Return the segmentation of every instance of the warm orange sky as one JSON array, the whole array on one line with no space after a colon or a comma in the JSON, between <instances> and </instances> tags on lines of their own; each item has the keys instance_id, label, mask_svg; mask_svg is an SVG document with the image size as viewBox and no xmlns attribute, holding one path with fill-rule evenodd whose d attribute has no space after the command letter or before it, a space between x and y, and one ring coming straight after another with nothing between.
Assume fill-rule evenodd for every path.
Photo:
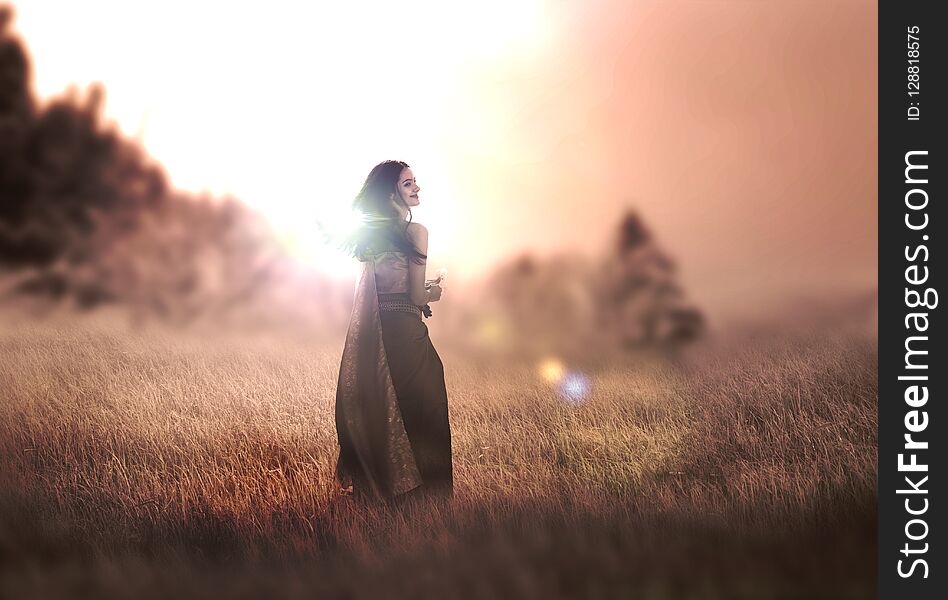
<instances>
[{"instance_id":1,"label":"warm orange sky","mask_svg":"<svg viewBox=\"0 0 948 600\"><path fill-rule=\"evenodd\" d=\"M304 3L128 2L97 0L82 2L17 1L15 25L34 55L34 85L41 98L57 94L71 83L104 82L107 92L106 112L130 135L138 135L180 188L233 193L265 211L290 235L306 240L310 219L343 206L357 190L370 166L387 157L411 162L423 190L417 219L430 226L432 263L448 265L456 279L473 278L498 259L518 249L598 251L625 204L637 206L662 243L677 260L689 295L715 315L742 312L801 293L831 293L844 286L873 284L876 276L876 3L851 0L637 1L487 0L462 12L445 2L358 3L303 9Z\"/></svg>"}]
</instances>

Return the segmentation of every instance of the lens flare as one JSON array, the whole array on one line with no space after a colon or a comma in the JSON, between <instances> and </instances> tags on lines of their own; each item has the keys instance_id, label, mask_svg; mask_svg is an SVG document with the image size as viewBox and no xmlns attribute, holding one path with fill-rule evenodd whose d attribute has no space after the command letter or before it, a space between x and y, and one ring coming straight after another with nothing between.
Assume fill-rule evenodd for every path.
<instances>
[{"instance_id":1,"label":"lens flare","mask_svg":"<svg viewBox=\"0 0 948 600\"><path fill-rule=\"evenodd\" d=\"M548 358L541 362L539 369L541 376L549 383L556 385L562 380L566 372L565 365L559 360L555 358Z\"/></svg>"},{"instance_id":2,"label":"lens flare","mask_svg":"<svg viewBox=\"0 0 948 600\"><path fill-rule=\"evenodd\" d=\"M591 383L588 377L581 373L576 371L571 371L564 376L559 386L559 391L561 395L569 404L578 405L585 401L591 391Z\"/></svg>"},{"instance_id":3,"label":"lens flare","mask_svg":"<svg viewBox=\"0 0 948 600\"><path fill-rule=\"evenodd\" d=\"M493 317L489 317L479 322L475 330L475 335L478 342L487 347L498 348L505 344L507 336L507 331L504 323L501 318Z\"/></svg>"},{"instance_id":4,"label":"lens flare","mask_svg":"<svg viewBox=\"0 0 948 600\"><path fill-rule=\"evenodd\" d=\"M350 277L357 273L357 263L342 247L342 242L350 237L365 221L361 212L346 209L330 212L306 223L299 223L292 227L285 227L277 233L285 251L294 258L317 269L330 277Z\"/></svg>"},{"instance_id":5,"label":"lens flare","mask_svg":"<svg viewBox=\"0 0 948 600\"><path fill-rule=\"evenodd\" d=\"M326 238L327 243L333 244L340 240L346 239L365 223L366 219L362 213L356 210L341 210L332 212L317 219L316 222L318 228Z\"/></svg>"}]
</instances>

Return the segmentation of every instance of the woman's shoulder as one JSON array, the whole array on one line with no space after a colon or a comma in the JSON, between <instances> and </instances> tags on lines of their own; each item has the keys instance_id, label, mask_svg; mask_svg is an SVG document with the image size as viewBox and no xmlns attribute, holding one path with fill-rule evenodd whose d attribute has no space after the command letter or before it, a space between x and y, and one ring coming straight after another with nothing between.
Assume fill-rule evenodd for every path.
<instances>
[{"instance_id":1,"label":"woman's shoulder","mask_svg":"<svg viewBox=\"0 0 948 600\"><path fill-rule=\"evenodd\" d=\"M428 230L424 225L419 222L411 221L407 226L407 232L411 233L415 232L416 233L422 233L427 234Z\"/></svg>"},{"instance_id":2,"label":"woman's shoulder","mask_svg":"<svg viewBox=\"0 0 948 600\"><path fill-rule=\"evenodd\" d=\"M409 223L406 229L406 232L413 242L417 243L422 240L427 240L428 236L428 230L422 223L414 222Z\"/></svg>"}]
</instances>

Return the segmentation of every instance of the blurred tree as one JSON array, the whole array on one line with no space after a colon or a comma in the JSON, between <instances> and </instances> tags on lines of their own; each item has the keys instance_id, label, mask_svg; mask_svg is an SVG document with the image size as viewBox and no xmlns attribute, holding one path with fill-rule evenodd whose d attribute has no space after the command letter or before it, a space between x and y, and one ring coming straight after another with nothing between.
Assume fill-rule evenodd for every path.
<instances>
[{"instance_id":1,"label":"blurred tree","mask_svg":"<svg viewBox=\"0 0 948 600\"><path fill-rule=\"evenodd\" d=\"M660 249L652 234L636 211L629 210L621 220L613 254L606 257L601 265L598 307L601 328L615 336L621 345L631 347L687 342L696 338L703 332L704 320L700 311L686 301L684 292L676 280L676 266L666 253Z\"/></svg>"},{"instance_id":2,"label":"blurred tree","mask_svg":"<svg viewBox=\"0 0 948 600\"><path fill-rule=\"evenodd\" d=\"M104 88L96 83L82 96L74 87L38 110L29 90L29 64L24 46L10 31L13 13L9 6L0 6L0 269L15 270L22 274L18 291L71 299L83 308L114 300L131 306L139 316L154 315L177 322L187 322L206 314L220 314L254 299L272 270L276 254L275 240L262 219L233 199L196 198L172 190L163 169L147 155L140 145L102 123Z\"/></svg>"},{"instance_id":3,"label":"blurred tree","mask_svg":"<svg viewBox=\"0 0 948 600\"><path fill-rule=\"evenodd\" d=\"M557 352L562 354L573 347L586 348L594 342L592 325L595 308L590 290L592 285L590 265L582 256L562 254L543 260L528 254L524 254L499 267L487 281L487 289L490 299L487 304L495 307L497 313L506 314L504 327L512 328L512 337L519 341L518 346L541 353Z\"/></svg>"},{"instance_id":4,"label":"blurred tree","mask_svg":"<svg viewBox=\"0 0 948 600\"><path fill-rule=\"evenodd\" d=\"M617 347L626 348L671 347L697 338L703 331L704 321L700 311L686 301L684 293L676 281L674 263L659 247L638 213L629 210L620 222L612 251L592 264L580 255L558 254L543 260L526 253L499 267L486 282L485 312L504 315L504 326L520 350L541 354L551 352L564 356L573 356L604 351Z\"/></svg>"},{"instance_id":5,"label":"blurred tree","mask_svg":"<svg viewBox=\"0 0 948 600\"><path fill-rule=\"evenodd\" d=\"M41 253L40 248L30 248L27 239L14 241L15 224L23 221L23 214L29 198L28 170L23 150L34 119L34 106L28 90L29 68L25 50L10 31L13 15L12 7L1 5L0 10L0 265L11 262L17 263L26 255Z\"/></svg>"},{"instance_id":6,"label":"blurred tree","mask_svg":"<svg viewBox=\"0 0 948 600\"><path fill-rule=\"evenodd\" d=\"M150 162L140 147L100 123L105 91L100 85L92 86L83 99L74 88L41 110L36 111L28 89L29 69L22 43L9 32L12 10L7 6L0 8L0 126L6 134L0 147L0 265L11 267L50 267L59 260L74 265L90 260L93 248L102 248L101 239L92 241L107 216L110 234L119 235L135 230L141 211L157 207L169 193L166 178L160 167Z\"/></svg>"},{"instance_id":7,"label":"blurred tree","mask_svg":"<svg viewBox=\"0 0 948 600\"><path fill-rule=\"evenodd\" d=\"M155 315L182 326L202 317L220 318L235 308L252 303L262 294L271 279L280 251L262 219L233 199L216 200L203 195L197 198L181 197L145 214L143 226L136 234L123 237L120 246L104 260L98 262L85 275L89 281L108 282L117 300L130 307L138 318Z\"/></svg>"}]
</instances>

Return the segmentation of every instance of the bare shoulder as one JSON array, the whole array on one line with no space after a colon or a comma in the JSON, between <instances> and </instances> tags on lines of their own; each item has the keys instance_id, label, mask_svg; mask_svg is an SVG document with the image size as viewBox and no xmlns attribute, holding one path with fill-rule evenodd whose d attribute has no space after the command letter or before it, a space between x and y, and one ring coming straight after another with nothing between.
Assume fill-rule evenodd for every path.
<instances>
[{"instance_id":1,"label":"bare shoulder","mask_svg":"<svg viewBox=\"0 0 948 600\"><path fill-rule=\"evenodd\" d=\"M416 222L410 222L407 227L406 232L413 241L427 240L428 236L428 229L423 224Z\"/></svg>"}]
</instances>

